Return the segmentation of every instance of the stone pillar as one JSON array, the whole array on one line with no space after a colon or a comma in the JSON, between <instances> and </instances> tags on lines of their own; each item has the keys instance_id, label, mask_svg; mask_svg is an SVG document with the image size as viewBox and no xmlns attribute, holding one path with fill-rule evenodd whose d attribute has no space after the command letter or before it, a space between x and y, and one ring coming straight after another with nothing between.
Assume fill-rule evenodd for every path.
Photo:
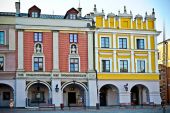
<instances>
[{"instance_id":1,"label":"stone pillar","mask_svg":"<svg viewBox=\"0 0 170 113\"><path fill-rule=\"evenodd\" d=\"M88 91L89 95L89 106L92 107L96 106L96 103L99 103L98 100L99 102L97 94L97 89L96 80L95 79L91 79L88 81L88 85L89 91L88 89L89 93Z\"/></svg>"},{"instance_id":2,"label":"stone pillar","mask_svg":"<svg viewBox=\"0 0 170 113\"><path fill-rule=\"evenodd\" d=\"M22 30L18 30L18 69L16 70L20 71L24 71L24 57L23 59L24 54L24 50L23 41L24 41L23 32Z\"/></svg>"},{"instance_id":3,"label":"stone pillar","mask_svg":"<svg viewBox=\"0 0 170 113\"><path fill-rule=\"evenodd\" d=\"M130 92L121 92L119 93L119 97L120 101L119 99L120 103L131 103L131 96Z\"/></svg>"},{"instance_id":4,"label":"stone pillar","mask_svg":"<svg viewBox=\"0 0 170 113\"><path fill-rule=\"evenodd\" d=\"M56 105L55 106L59 107L61 103L62 105L63 102L62 96L61 85L61 80L59 79L52 79L52 103ZM58 92L57 93L56 88L58 88ZM58 87L55 86L58 85Z\"/></svg>"},{"instance_id":5,"label":"stone pillar","mask_svg":"<svg viewBox=\"0 0 170 113\"><path fill-rule=\"evenodd\" d=\"M93 63L93 32L88 32L88 71L90 72L94 72Z\"/></svg>"},{"instance_id":6,"label":"stone pillar","mask_svg":"<svg viewBox=\"0 0 170 113\"><path fill-rule=\"evenodd\" d=\"M16 107L26 107L26 99L27 97L25 89L26 87L26 83L25 79L16 79Z\"/></svg>"},{"instance_id":7,"label":"stone pillar","mask_svg":"<svg viewBox=\"0 0 170 113\"><path fill-rule=\"evenodd\" d=\"M59 40L58 31L53 31L53 72L59 72L59 45L58 47L59 43Z\"/></svg>"}]
</instances>

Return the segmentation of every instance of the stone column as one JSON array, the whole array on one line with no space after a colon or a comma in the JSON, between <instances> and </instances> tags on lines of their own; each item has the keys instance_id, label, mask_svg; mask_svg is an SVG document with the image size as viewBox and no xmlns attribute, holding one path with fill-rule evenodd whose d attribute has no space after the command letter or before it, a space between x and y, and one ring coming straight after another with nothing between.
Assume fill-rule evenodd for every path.
<instances>
[{"instance_id":1,"label":"stone column","mask_svg":"<svg viewBox=\"0 0 170 113\"><path fill-rule=\"evenodd\" d=\"M88 71L90 72L94 72L93 61L93 32L88 32Z\"/></svg>"},{"instance_id":2,"label":"stone column","mask_svg":"<svg viewBox=\"0 0 170 113\"><path fill-rule=\"evenodd\" d=\"M59 72L59 40L58 31L53 31L53 72Z\"/></svg>"}]
</instances>

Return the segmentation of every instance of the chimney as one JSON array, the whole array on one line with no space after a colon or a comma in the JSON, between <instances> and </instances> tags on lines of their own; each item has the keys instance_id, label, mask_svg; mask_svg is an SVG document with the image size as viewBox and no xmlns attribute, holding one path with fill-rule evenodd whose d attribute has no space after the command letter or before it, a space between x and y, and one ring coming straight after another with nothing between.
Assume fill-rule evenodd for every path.
<instances>
[{"instance_id":1,"label":"chimney","mask_svg":"<svg viewBox=\"0 0 170 113\"><path fill-rule=\"evenodd\" d=\"M16 16L20 16L20 2L15 2L16 12Z\"/></svg>"},{"instance_id":2,"label":"chimney","mask_svg":"<svg viewBox=\"0 0 170 113\"><path fill-rule=\"evenodd\" d=\"M81 17L82 15L82 11L81 13L82 10L83 9L79 7L78 10L79 14L78 12L78 17Z\"/></svg>"}]
</instances>

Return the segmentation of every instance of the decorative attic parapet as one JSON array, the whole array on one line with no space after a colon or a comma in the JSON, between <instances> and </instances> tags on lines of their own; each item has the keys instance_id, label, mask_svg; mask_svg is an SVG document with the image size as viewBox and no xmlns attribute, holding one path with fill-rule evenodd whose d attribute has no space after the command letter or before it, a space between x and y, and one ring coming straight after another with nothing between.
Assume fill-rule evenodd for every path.
<instances>
[{"instance_id":1,"label":"decorative attic parapet","mask_svg":"<svg viewBox=\"0 0 170 113\"><path fill-rule=\"evenodd\" d=\"M120 13L120 11L118 11L118 15L116 16L120 17L133 18L133 16L130 10L130 14L127 13L126 6L124 6L124 13Z\"/></svg>"},{"instance_id":2,"label":"decorative attic parapet","mask_svg":"<svg viewBox=\"0 0 170 113\"><path fill-rule=\"evenodd\" d=\"M152 12L151 16L150 14L149 16L146 11L145 15L145 20L149 19L156 20L155 16L155 12L153 7Z\"/></svg>"}]
</instances>

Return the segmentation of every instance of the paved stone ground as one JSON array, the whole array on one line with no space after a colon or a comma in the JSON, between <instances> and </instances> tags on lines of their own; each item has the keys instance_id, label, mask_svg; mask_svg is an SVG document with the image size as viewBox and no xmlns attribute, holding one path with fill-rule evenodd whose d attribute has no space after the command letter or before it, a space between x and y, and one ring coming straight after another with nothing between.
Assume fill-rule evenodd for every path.
<instances>
[{"instance_id":1,"label":"paved stone ground","mask_svg":"<svg viewBox=\"0 0 170 113\"><path fill-rule=\"evenodd\" d=\"M77 108L73 108L69 109L70 108L64 108L64 110L60 110L58 107L56 110L48 109L43 109L37 110L39 109L12 109L12 110L5 108L7 109L0 108L0 113L97 113L95 112L100 113L163 113L163 111L161 107L146 107L140 108L142 107L131 108L133 107L127 108L111 107L104 107L100 108L100 110L92 109ZM170 106L169 106L167 107L166 108L166 113L170 113Z\"/></svg>"}]
</instances>

